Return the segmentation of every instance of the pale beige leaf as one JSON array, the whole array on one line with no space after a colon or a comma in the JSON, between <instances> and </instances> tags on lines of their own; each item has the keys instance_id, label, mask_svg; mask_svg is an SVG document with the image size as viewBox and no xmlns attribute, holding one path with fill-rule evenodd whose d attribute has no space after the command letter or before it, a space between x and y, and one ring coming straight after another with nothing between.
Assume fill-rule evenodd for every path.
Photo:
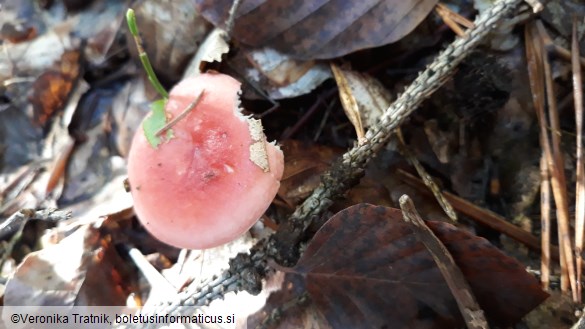
<instances>
[{"instance_id":1,"label":"pale beige leaf","mask_svg":"<svg viewBox=\"0 0 585 329\"><path fill-rule=\"evenodd\" d=\"M354 127L357 135L359 143L363 142L365 134L361 119L360 110L356 98L354 97L352 89L351 89L348 81L345 76L345 71L341 68L335 64L331 63L331 68L336 81L338 86L340 98L343 108L348 118Z\"/></svg>"}]
</instances>

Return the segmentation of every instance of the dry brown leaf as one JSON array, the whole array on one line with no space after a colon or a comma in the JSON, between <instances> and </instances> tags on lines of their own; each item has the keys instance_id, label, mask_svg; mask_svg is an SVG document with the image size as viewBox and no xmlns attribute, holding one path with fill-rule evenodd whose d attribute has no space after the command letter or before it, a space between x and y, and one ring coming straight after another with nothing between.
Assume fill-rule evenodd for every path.
<instances>
[{"instance_id":1,"label":"dry brown leaf","mask_svg":"<svg viewBox=\"0 0 585 329\"><path fill-rule=\"evenodd\" d=\"M2 10L0 10L0 40L12 43L17 43L29 41L43 33L45 29L45 23L42 17L42 10L37 4L33 2L14 0L4 0L2 3Z\"/></svg>"},{"instance_id":2,"label":"dry brown leaf","mask_svg":"<svg viewBox=\"0 0 585 329\"><path fill-rule=\"evenodd\" d=\"M320 183L320 175L327 170L335 158L342 153L341 151L329 147L313 144L309 144L293 140L284 140L281 147L286 155L285 162L285 167L278 195L288 203L292 207L294 207L310 194Z\"/></svg>"},{"instance_id":3,"label":"dry brown leaf","mask_svg":"<svg viewBox=\"0 0 585 329\"><path fill-rule=\"evenodd\" d=\"M256 328L262 324L268 325L267 327L273 329L329 329L331 328L323 316L310 300L301 303L298 299L305 291L305 285L303 281L300 277L293 274L285 274L280 272L269 279L273 281L276 276L282 281L280 289L272 293L266 301L266 305L259 311L249 316L246 320L246 326L242 326L237 328ZM285 316L278 317L274 317L275 312L283 312Z\"/></svg>"},{"instance_id":4,"label":"dry brown leaf","mask_svg":"<svg viewBox=\"0 0 585 329\"><path fill-rule=\"evenodd\" d=\"M384 1L380 0L358 1L333 0L323 1L243 0L237 12L233 34L235 39L253 47L270 47L300 59L322 59L338 57L362 49L384 45L399 40L415 28L428 14L438 1L434 0L402 0ZM226 20L232 0L196 0L197 8L202 15L217 26L223 25Z\"/></svg>"},{"instance_id":5,"label":"dry brown leaf","mask_svg":"<svg viewBox=\"0 0 585 329\"><path fill-rule=\"evenodd\" d=\"M314 236L298 263L289 271L302 276L312 300L333 328L357 328L366 323L373 328L387 327L398 328L453 328L463 326L463 321L451 293L437 265L424 245L417 240L408 224L402 220L402 214L399 210L367 204L358 204L342 211L332 217ZM510 326L548 297L540 288L536 279L528 274L521 263L505 255L487 241L449 224L440 222L426 222L429 227L449 251L468 282L479 304L492 324L501 327Z\"/></svg>"},{"instance_id":6,"label":"dry brown leaf","mask_svg":"<svg viewBox=\"0 0 585 329\"><path fill-rule=\"evenodd\" d=\"M4 305L9 306L25 305L31 306L113 305L125 305L128 285L134 280L127 276L124 264L110 244L103 240L97 229L87 226L82 226L74 233L54 245L28 255L18 267L14 275L7 283L4 298Z\"/></svg>"}]
</instances>

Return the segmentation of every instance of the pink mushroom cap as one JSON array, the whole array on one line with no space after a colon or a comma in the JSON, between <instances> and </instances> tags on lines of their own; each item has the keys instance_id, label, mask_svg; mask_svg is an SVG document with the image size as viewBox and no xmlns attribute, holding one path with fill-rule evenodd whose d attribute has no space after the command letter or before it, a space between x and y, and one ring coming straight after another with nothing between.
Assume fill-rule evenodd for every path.
<instances>
[{"instance_id":1,"label":"pink mushroom cap","mask_svg":"<svg viewBox=\"0 0 585 329\"><path fill-rule=\"evenodd\" d=\"M162 143L156 148L149 144L141 127L135 134L128 159L128 175L136 213L140 221L153 236L166 243L180 248L203 249L221 245L237 238L249 229L262 215L270 205L278 190L284 167L283 153L278 146L267 142L259 121L247 118L240 113L239 102L240 83L229 76L217 73L207 73L196 77L184 79L172 89L165 109L171 119L182 113L204 88L204 92L198 105L172 128L174 137Z\"/></svg>"}]
</instances>

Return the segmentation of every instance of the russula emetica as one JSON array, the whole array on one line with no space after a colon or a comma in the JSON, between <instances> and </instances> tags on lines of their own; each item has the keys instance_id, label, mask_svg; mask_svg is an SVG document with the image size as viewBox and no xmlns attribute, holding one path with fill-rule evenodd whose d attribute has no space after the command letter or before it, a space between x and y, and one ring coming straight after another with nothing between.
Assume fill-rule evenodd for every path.
<instances>
[{"instance_id":1,"label":"russula emetica","mask_svg":"<svg viewBox=\"0 0 585 329\"><path fill-rule=\"evenodd\" d=\"M227 75L216 73L208 73L182 80L171 91L165 110L170 120L185 111L200 92L204 90L199 102L189 113L172 127L173 137L154 147L148 143L142 129L138 129L134 137L128 159L128 176L136 214L141 222L152 235L167 244L182 248L203 249L218 246L235 239L249 229L267 209L277 192L283 172L284 161L282 152L275 144L267 142L259 121L246 117L240 113L239 100L240 83Z\"/></svg>"}]
</instances>

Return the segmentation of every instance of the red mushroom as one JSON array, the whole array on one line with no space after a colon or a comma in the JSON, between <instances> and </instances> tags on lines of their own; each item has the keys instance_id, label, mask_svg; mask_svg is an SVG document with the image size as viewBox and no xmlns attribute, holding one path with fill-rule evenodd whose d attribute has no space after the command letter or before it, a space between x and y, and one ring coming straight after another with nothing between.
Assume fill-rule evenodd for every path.
<instances>
[{"instance_id":1,"label":"red mushroom","mask_svg":"<svg viewBox=\"0 0 585 329\"><path fill-rule=\"evenodd\" d=\"M172 136L155 148L147 140L142 129L138 130L133 140L128 160L128 175L136 213L139 219L150 233L161 241L180 248L201 249L217 246L235 239L251 227L267 209L277 192L284 167L283 155L278 146L267 142L259 121L246 117L240 113L239 102L240 83L229 76L217 73L208 73L183 80L172 89L165 110L170 120L181 114L203 90L200 100L194 109L172 127Z\"/></svg>"}]
</instances>

